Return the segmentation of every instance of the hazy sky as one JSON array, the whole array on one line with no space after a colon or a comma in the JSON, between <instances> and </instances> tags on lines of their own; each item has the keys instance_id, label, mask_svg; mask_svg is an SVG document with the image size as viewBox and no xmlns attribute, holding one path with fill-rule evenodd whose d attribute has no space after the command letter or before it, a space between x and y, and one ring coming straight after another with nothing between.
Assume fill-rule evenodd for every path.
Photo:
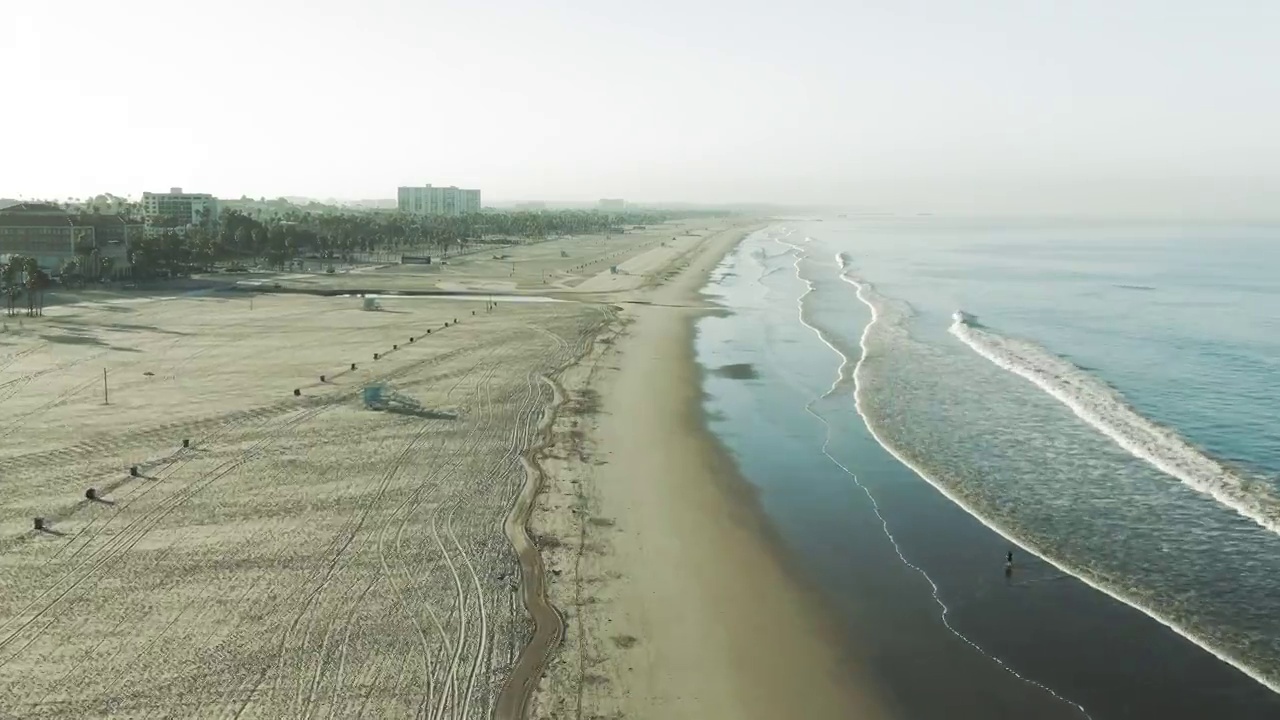
<instances>
[{"instance_id":1,"label":"hazy sky","mask_svg":"<svg viewBox=\"0 0 1280 720\"><path fill-rule=\"evenodd\" d=\"M341 0L120 0L11 0L0 17L0 196L73 196L105 191L133 195L174 185L224 196L393 197L395 185L428 183L480 187L486 199L596 199L807 202L931 210L1164 211L1194 213L1280 213L1280 0L889 0L687 1Z\"/></svg>"}]
</instances>

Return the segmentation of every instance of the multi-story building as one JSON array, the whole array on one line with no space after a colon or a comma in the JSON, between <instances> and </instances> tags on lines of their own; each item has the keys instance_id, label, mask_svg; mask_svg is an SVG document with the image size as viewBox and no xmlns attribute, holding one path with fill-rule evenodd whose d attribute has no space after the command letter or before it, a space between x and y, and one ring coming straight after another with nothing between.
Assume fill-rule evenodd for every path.
<instances>
[{"instance_id":1,"label":"multi-story building","mask_svg":"<svg viewBox=\"0 0 1280 720\"><path fill-rule=\"evenodd\" d=\"M0 209L0 259L6 260L14 255L35 258L41 268L52 272L58 270L74 259L95 263L110 257L116 269L126 267L130 240L142 231L142 226L130 224L120 216L98 215L74 215L55 205L40 203L22 203L17 205Z\"/></svg>"},{"instance_id":2,"label":"multi-story building","mask_svg":"<svg viewBox=\"0 0 1280 720\"><path fill-rule=\"evenodd\" d=\"M601 199L598 202L599 209L603 210L618 211L626 209L626 203L625 199L611 198Z\"/></svg>"},{"instance_id":3,"label":"multi-story building","mask_svg":"<svg viewBox=\"0 0 1280 720\"><path fill-rule=\"evenodd\" d=\"M184 193L182 188L174 187L167 193L143 192L142 203L144 224L148 232L155 232L161 229L172 229L183 232L208 220L216 219L218 212L218 201L211 194Z\"/></svg>"},{"instance_id":4,"label":"multi-story building","mask_svg":"<svg viewBox=\"0 0 1280 720\"><path fill-rule=\"evenodd\" d=\"M460 215L480 212L481 208L480 190L472 189L461 189L453 186L447 187L435 187L428 185L421 187L399 187L397 194L397 207L401 212L424 215Z\"/></svg>"}]
</instances>

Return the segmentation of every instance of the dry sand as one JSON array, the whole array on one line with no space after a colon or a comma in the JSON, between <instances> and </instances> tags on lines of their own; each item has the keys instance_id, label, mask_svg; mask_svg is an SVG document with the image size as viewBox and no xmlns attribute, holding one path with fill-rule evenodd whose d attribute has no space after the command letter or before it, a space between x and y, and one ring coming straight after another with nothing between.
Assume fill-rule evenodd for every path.
<instances>
[{"instance_id":1,"label":"dry sand","mask_svg":"<svg viewBox=\"0 0 1280 720\"><path fill-rule=\"evenodd\" d=\"M495 247L450 258L430 265L371 265L332 275L321 273L287 273L239 276L242 283L280 283L284 288L310 290L338 288L373 290L384 287L403 290L550 294L574 298L577 294L634 290L660 280L675 260L703 243L704 238L725 223L715 220L693 220L661 224L610 235L589 235L552 239L507 247Z\"/></svg>"},{"instance_id":2,"label":"dry sand","mask_svg":"<svg viewBox=\"0 0 1280 720\"><path fill-rule=\"evenodd\" d=\"M264 295L255 299L189 298L53 307L43 319L9 319L0 339L0 488L0 717L172 716L311 717L487 717L531 630L517 588L518 568L502 525L526 477L520 454L531 446L553 392L543 378L580 354L610 311L600 305L502 303L490 313L484 301L388 300L384 312L363 312L358 300ZM419 413L400 414L364 409L360 390L375 380L421 402ZM103 404L102 369L107 368L111 404ZM33 530L36 516L46 518L48 532ZM84 498L92 486L102 500Z\"/></svg>"},{"instance_id":3,"label":"dry sand","mask_svg":"<svg viewBox=\"0 0 1280 720\"><path fill-rule=\"evenodd\" d=\"M566 616L566 638L537 696L537 718L868 718L885 716L873 689L858 680L858 667L825 641L820 611L785 573L742 481L702 424L698 371L692 357L692 323L702 302L696 292L713 266L743 233L727 230L676 261L666 283L626 305L619 324L598 342L587 359L561 376L568 396L553 428L553 444L542 459L549 478L532 523L551 572L551 598Z\"/></svg>"},{"instance_id":4,"label":"dry sand","mask_svg":"<svg viewBox=\"0 0 1280 720\"><path fill-rule=\"evenodd\" d=\"M785 576L729 463L701 426L690 337L696 286L742 232L710 221L658 227L611 238L562 239L505 250L503 261L478 255L431 268L373 267L336 275L270 274L250 278L299 289L456 289L548 292L582 302L526 303L503 301L490 312L484 299L387 298L384 312L363 312L356 298L211 293L162 297L96 292L93 301L52 306L41 319L5 318L0 350L0 717L503 717L868 717L867 694L847 685L847 668L824 643L811 605ZM411 414L366 409L361 389L379 382L422 404Z\"/></svg>"}]
</instances>

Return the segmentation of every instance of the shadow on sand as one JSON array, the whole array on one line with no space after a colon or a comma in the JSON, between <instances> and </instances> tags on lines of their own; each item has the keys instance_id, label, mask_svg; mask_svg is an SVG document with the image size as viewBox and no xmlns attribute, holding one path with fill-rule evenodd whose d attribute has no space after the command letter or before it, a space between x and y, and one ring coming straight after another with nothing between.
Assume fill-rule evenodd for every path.
<instances>
[{"instance_id":1,"label":"shadow on sand","mask_svg":"<svg viewBox=\"0 0 1280 720\"><path fill-rule=\"evenodd\" d=\"M125 332L145 332L177 336L189 336L193 333L166 329L153 325L130 323L103 323L87 324L76 319L65 318L46 318L48 324L67 329L71 333L85 333L104 329Z\"/></svg>"},{"instance_id":2,"label":"shadow on sand","mask_svg":"<svg viewBox=\"0 0 1280 720\"><path fill-rule=\"evenodd\" d=\"M390 407L381 411L394 414L421 418L426 419L451 420L457 420L459 416L457 413L424 409L418 409L399 407Z\"/></svg>"},{"instance_id":3,"label":"shadow on sand","mask_svg":"<svg viewBox=\"0 0 1280 720\"><path fill-rule=\"evenodd\" d=\"M43 334L39 336L47 342L63 344L84 345L91 345L103 347L111 350L125 352L138 353L143 352L135 348L113 345L91 335L69 334L56 335L52 334Z\"/></svg>"}]
</instances>

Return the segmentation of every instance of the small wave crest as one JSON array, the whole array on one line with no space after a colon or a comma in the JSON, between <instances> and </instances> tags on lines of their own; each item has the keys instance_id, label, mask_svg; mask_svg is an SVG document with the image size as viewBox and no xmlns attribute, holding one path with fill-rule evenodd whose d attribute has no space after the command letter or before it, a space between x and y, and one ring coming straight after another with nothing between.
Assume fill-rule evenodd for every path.
<instances>
[{"instance_id":1,"label":"small wave crest","mask_svg":"<svg viewBox=\"0 0 1280 720\"><path fill-rule=\"evenodd\" d=\"M1280 501L1264 483L1241 475L1213 459L1171 430L1139 414L1115 390L1072 363L1033 343L1000 335L970 320L963 312L957 312L949 332L980 355L999 367L1026 379L1069 408L1080 418L1110 438L1125 450L1196 491L1214 498L1218 502L1273 533L1280 534Z\"/></svg>"},{"instance_id":2,"label":"small wave crest","mask_svg":"<svg viewBox=\"0 0 1280 720\"><path fill-rule=\"evenodd\" d=\"M853 372L855 408L871 435L887 452L950 500L990 529L1096 590L1137 609L1275 692L1280 693L1280 685L1272 675L1223 650L1212 633L1191 627L1168 611L1140 597L1126 580L1072 561L1056 546L1022 532L1018 532L999 517L980 511L962 491L939 474L929 472L924 465L903 447L891 442L878 422L873 421L867 402L869 371L866 360L881 351L874 348L896 344L895 335L903 335L902 317L892 318L898 308L895 303L875 292L866 280L844 272L841 279L857 288L857 298L872 311L872 320L864 329L860 343L861 354ZM999 359L997 346L982 347L983 340L1004 340L973 321L969 323L954 323L950 330L978 353L1002 368L1015 372L1007 361ZM1037 348L1047 360L1075 367L1045 350ZM1119 397L1111 389L1095 381L1100 391ZM1119 405L1132 415L1136 414L1117 398ZM1199 451L1179 440L1192 452L1200 455Z\"/></svg>"}]
</instances>

